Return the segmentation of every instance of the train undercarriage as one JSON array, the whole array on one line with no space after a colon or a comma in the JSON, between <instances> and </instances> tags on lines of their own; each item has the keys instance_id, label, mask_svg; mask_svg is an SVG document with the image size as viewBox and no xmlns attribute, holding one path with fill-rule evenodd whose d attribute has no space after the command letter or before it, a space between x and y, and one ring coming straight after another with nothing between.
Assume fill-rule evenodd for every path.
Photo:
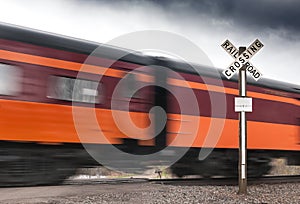
<instances>
[{"instance_id":1,"label":"train undercarriage","mask_svg":"<svg viewBox=\"0 0 300 204\"><path fill-rule=\"evenodd\" d=\"M236 150L224 149L226 150L214 150L208 157L203 160L198 160L198 151L191 151L176 163L170 167L172 171L176 176L181 177L188 175L199 175L208 178L216 176L227 177L238 177L238 151ZM271 170L272 166L271 167L272 156L268 153L261 151L249 151L248 154L247 165L248 163L247 173L249 177L260 177L267 174Z\"/></svg>"},{"instance_id":2,"label":"train undercarriage","mask_svg":"<svg viewBox=\"0 0 300 204\"><path fill-rule=\"evenodd\" d=\"M71 148L66 148L62 146L50 145L42 145L23 143L7 143L5 142L1 144L0 153L0 186L23 186L46 185L58 184L62 182L70 176L75 174L76 170L79 166L77 154L75 150Z\"/></svg>"},{"instance_id":3,"label":"train undercarriage","mask_svg":"<svg viewBox=\"0 0 300 204\"><path fill-rule=\"evenodd\" d=\"M2 142L0 152L0 186L20 186L49 185L58 184L62 182L67 178L75 174L78 168L99 166L100 164L96 162L81 148L70 145L57 145L21 143L16 143ZM173 174L179 177L183 177L189 175L196 175L208 178L217 176L226 177L238 177L238 151L233 149L215 149L208 157L203 160L198 160L199 149L191 148L184 156L170 167ZM300 165L299 152L269 151L258 151L248 150L248 166L247 171L248 177L260 177L267 174L272 169L271 162L273 158L283 157L287 158L288 164ZM131 161L121 161L129 166L131 165ZM151 163L155 164L156 160Z\"/></svg>"}]
</instances>

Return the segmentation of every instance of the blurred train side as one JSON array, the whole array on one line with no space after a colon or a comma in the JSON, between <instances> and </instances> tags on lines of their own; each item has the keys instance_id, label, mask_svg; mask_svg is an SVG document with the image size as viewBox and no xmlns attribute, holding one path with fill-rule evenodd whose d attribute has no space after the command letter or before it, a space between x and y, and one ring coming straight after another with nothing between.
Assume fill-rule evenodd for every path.
<instances>
[{"instance_id":1,"label":"blurred train side","mask_svg":"<svg viewBox=\"0 0 300 204\"><path fill-rule=\"evenodd\" d=\"M140 91L136 97L131 98L127 95L134 83L124 87L124 95L122 99L125 103L130 101L130 111L131 117L137 126L146 128L149 124L148 111L154 106L160 106L167 110L168 116L167 124L156 138L147 140L146 135L142 135L136 139L129 138L118 129L112 118L111 105L112 94L119 81L129 72L143 66L148 67L148 73L135 74L133 82L147 84L147 81L165 80L165 84L177 93L184 93L189 90L180 80L168 75L168 71L159 72L150 66L155 65L168 67L182 76L184 80L188 82L198 100L200 115L195 115L192 109L182 114L191 120L196 117L200 120L200 129L195 140L186 155L172 167L175 173L180 176L191 174L223 174L212 171L217 167L210 161L215 161L225 165L228 171L232 171L236 166L236 156L238 144L237 132L238 128L238 114L234 112L233 102L238 93L236 80L230 81L223 78L226 96L226 117L219 116L226 121L220 138L216 144L215 150L206 161L197 161L200 148L214 148L203 144L208 132L212 118L212 110L207 83L213 87L209 90L217 98L223 94L215 74L205 67L198 67L201 77L197 76L188 64L167 59L158 59L137 54L133 54L121 49L103 45L102 52L98 52L90 69L81 75L79 88L85 90L72 99L72 90L79 70L86 59L99 45L94 43L16 27L17 26L1 25L0 30L1 95L0 104L1 115L0 120L1 159L3 172L0 176L3 185L30 185L57 182L74 173L77 167L97 165L95 161L90 158L82 148L81 143L109 145L113 144L127 152L138 153L157 151L165 147L174 136L181 137L181 142L174 145L179 148L185 146L185 135L178 132L178 128L182 123L180 109L176 99L163 88L155 87L148 87ZM264 165L268 164L270 158L277 157L286 157L291 164L300 164L299 152L300 148L300 86L269 80L263 80L259 83L251 82L248 88L248 95L254 98L254 112L248 114L248 142L249 154L255 165L261 158L265 159ZM87 132L83 138L78 136L74 123L72 112L72 101L76 102L76 106L88 111L95 106L97 119L108 141L97 141L97 132L87 121L84 125ZM23 178L26 171L30 172L31 177ZM123 112L122 104L117 110ZM102 75L101 83L96 83ZM46 176L45 167L50 173ZM20 162L29 160L29 164ZM125 57L117 59L121 55ZM55 178L54 174L60 175ZM11 172L11 177L7 172Z\"/></svg>"},{"instance_id":2,"label":"blurred train side","mask_svg":"<svg viewBox=\"0 0 300 204\"><path fill-rule=\"evenodd\" d=\"M87 154L80 143L121 144L126 143L126 135L119 131L113 121L111 111L111 99L113 91L117 83L126 72L151 61L146 57L130 54L126 51L107 46L103 46L103 53L97 53L101 56L96 58L95 64L90 71L84 73L79 80L78 88L80 93L72 99L73 87L79 70L86 59L99 45L92 43L31 30L3 24L0 28L0 50L1 90L0 145L1 161L0 181L1 185L34 185L50 183L56 183L73 174L78 167L100 165ZM90 126L89 121L84 122L87 137L81 139L77 134L72 113L72 102L76 102L78 107L87 110L95 107L98 119L108 141L99 142L95 137L95 127ZM148 95L143 98L136 98L131 104L132 113L131 118L142 127L149 122L143 115L151 105L149 90L145 89L143 95ZM99 75L103 73L107 64L114 68L107 71L98 86ZM126 55L122 60L118 60L115 56ZM127 96L124 96L124 101L128 100Z\"/></svg>"},{"instance_id":3,"label":"blurred train side","mask_svg":"<svg viewBox=\"0 0 300 204\"><path fill-rule=\"evenodd\" d=\"M199 67L201 77L195 77L195 72L184 69L182 63L173 63L169 63L173 70L179 71L184 78L189 81L198 99L200 112L200 129L190 151L180 160L172 166L173 173L182 176L190 174L199 174L203 176L211 176L215 175L230 176L237 176L238 152L238 130L239 126L238 115L234 110L234 98L239 94L238 90L237 77L232 80L228 80L222 76L224 91L217 80L218 75L202 67ZM300 90L299 86L292 84L266 79L256 82L249 77L247 89L248 91L247 95L253 98L253 112L247 114L248 123L247 121L248 130L247 134L248 162L248 175L256 177L261 176L268 173L271 168L271 163L272 158L285 157L289 165L300 165L300 145L300 102L299 98ZM216 101L220 98L219 103L220 107L224 102L221 96L217 96L225 92L226 94L226 117L224 127L222 130L221 135L215 146L206 145L205 140L210 130L210 124L213 119L222 119L224 116L212 116L212 108L216 108L211 105L211 98L209 92ZM198 161L199 147L209 149L214 147L213 152L203 161Z\"/></svg>"}]
</instances>

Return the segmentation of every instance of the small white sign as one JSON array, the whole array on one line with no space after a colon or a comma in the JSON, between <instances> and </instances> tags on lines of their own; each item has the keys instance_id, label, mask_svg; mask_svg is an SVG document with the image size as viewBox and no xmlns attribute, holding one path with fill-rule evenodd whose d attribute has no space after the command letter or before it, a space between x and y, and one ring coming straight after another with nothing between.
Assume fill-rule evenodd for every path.
<instances>
[{"instance_id":1,"label":"small white sign","mask_svg":"<svg viewBox=\"0 0 300 204\"><path fill-rule=\"evenodd\" d=\"M235 112L252 112L252 98L242 97L235 97Z\"/></svg>"}]
</instances>

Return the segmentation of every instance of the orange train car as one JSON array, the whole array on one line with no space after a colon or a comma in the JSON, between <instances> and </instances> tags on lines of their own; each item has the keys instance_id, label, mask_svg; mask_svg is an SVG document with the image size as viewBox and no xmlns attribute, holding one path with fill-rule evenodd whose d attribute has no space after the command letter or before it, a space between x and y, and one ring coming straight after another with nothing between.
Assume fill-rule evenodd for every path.
<instances>
[{"instance_id":1,"label":"orange train car","mask_svg":"<svg viewBox=\"0 0 300 204\"><path fill-rule=\"evenodd\" d=\"M238 114L234 112L233 101L238 94L237 80L229 81L220 76L219 72L209 68L171 59L146 56L123 49L6 24L0 24L0 161L1 165L0 176L0 186L35 185L57 183L74 174L77 168L104 165L118 169L141 168L143 162L158 165L171 165L172 172L179 176L194 174L205 176L235 176L237 172L238 124ZM253 176L261 176L271 170L270 162L272 158L283 157L287 158L289 164L300 165L300 86L264 79L259 82L250 81L247 94L254 99L254 112L248 114L248 175Z\"/></svg>"}]
</instances>

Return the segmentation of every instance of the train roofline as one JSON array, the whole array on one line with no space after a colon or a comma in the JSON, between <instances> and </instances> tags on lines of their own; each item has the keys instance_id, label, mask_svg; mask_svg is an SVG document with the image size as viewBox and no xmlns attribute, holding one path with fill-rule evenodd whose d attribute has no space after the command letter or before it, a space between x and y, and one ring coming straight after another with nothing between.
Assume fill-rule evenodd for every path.
<instances>
[{"instance_id":1,"label":"train roofline","mask_svg":"<svg viewBox=\"0 0 300 204\"><path fill-rule=\"evenodd\" d=\"M111 59L118 59L122 56L121 60L128 62L135 62L133 63L144 65L153 63L152 57L144 55L142 53L127 49L114 46L81 39L73 37L53 33L21 26L0 22L0 38L32 44L67 51L74 52L87 55L94 54L99 57L103 57ZM98 49L96 53L93 53L99 46L102 49ZM45 37L47 40L45 41Z\"/></svg>"},{"instance_id":2,"label":"train roofline","mask_svg":"<svg viewBox=\"0 0 300 204\"><path fill-rule=\"evenodd\" d=\"M103 48L103 52L97 52L96 56L114 59L119 58L119 56L124 56L119 60L143 65L156 64L160 65L171 66L173 70L183 72L194 74L199 74L202 76L207 76L217 78L221 77L222 80L229 81L228 79L222 75L222 70L202 65L190 63L169 58L163 57L156 57L145 55L139 52L114 46L81 39L62 35L16 25L0 22L0 38L38 45L61 50L85 54L89 55L97 48L100 46ZM270 79L264 78L257 82L250 77L248 77L248 83L252 85L257 86L300 94L300 86L295 84L288 83ZM237 74L230 81L238 81ZM43 40L47 37L47 41Z\"/></svg>"}]
</instances>

